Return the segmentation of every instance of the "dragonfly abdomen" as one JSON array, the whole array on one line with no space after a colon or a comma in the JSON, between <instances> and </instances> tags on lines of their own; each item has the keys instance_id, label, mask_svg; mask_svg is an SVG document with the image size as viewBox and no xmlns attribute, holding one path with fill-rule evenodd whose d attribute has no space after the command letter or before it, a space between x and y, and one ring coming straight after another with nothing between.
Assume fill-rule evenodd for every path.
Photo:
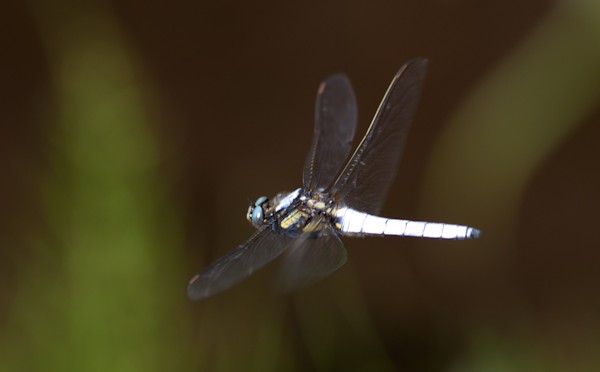
<instances>
[{"instance_id":1,"label":"dragonfly abdomen","mask_svg":"<svg viewBox=\"0 0 600 372\"><path fill-rule=\"evenodd\" d=\"M343 234L349 236L364 236L369 235L388 236L392 235L397 236L407 236L431 238L446 239L460 239L475 238L479 236L480 232L476 229L471 227L460 225L430 222L405 220L399 219L392 219L376 216L345 207L339 209L336 214L336 228Z\"/></svg>"}]
</instances>

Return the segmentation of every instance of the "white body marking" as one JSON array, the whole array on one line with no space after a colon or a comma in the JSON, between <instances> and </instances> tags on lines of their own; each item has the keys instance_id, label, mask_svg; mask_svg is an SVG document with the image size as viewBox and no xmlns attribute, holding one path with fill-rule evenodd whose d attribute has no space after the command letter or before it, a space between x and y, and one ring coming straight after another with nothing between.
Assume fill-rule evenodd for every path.
<instances>
[{"instance_id":1,"label":"white body marking","mask_svg":"<svg viewBox=\"0 0 600 372\"><path fill-rule=\"evenodd\" d=\"M336 226L342 234L352 236L375 235L386 236L384 235L407 236L444 239L464 239L477 237L480 233L479 230L467 226L451 224L385 218L371 215L345 207L338 209L335 216L337 220Z\"/></svg>"},{"instance_id":2,"label":"white body marking","mask_svg":"<svg viewBox=\"0 0 600 372\"><path fill-rule=\"evenodd\" d=\"M275 208L276 213L277 212L285 208L289 207L299 194L301 189L297 187L297 189L288 194L283 198L281 200Z\"/></svg>"}]
</instances>

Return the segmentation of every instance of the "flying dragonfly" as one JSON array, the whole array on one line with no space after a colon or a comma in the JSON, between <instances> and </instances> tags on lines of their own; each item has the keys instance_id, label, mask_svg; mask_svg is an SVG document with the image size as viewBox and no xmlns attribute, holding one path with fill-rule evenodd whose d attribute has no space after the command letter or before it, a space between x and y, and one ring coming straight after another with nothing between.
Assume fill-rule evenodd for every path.
<instances>
[{"instance_id":1,"label":"flying dragonfly","mask_svg":"<svg viewBox=\"0 0 600 372\"><path fill-rule=\"evenodd\" d=\"M357 120L357 104L351 84L345 74L332 75L320 84L316 101L316 117L313 138L304 165L302 186L291 192L281 193L270 199L263 195L250 205L246 218L257 230L247 241L213 263L191 279L187 287L188 297L193 300L203 299L230 288L285 252L277 284L283 291L305 286L326 277L342 266L348 257L339 236L407 236L446 239L478 238L480 231L471 227L460 225L386 218L378 216L387 192L393 180L422 88L427 66L427 59L416 58L404 64L392 80L363 139L349 159Z\"/></svg>"}]
</instances>

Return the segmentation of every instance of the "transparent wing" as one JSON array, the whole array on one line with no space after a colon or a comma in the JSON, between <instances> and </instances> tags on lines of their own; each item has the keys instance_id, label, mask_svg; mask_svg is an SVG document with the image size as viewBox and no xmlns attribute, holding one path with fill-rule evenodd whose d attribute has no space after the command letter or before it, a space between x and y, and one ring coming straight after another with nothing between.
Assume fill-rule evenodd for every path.
<instances>
[{"instance_id":1,"label":"transparent wing","mask_svg":"<svg viewBox=\"0 0 600 372\"><path fill-rule=\"evenodd\" d=\"M380 210L385 197L395 175L411 122L414 116L427 66L427 59L414 59L407 62L396 74L385 95L366 134L344 169L332 187L331 193L337 200L344 200L345 204L355 209L376 215Z\"/></svg>"},{"instance_id":2,"label":"transparent wing","mask_svg":"<svg viewBox=\"0 0 600 372\"><path fill-rule=\"evenodd\" d=\"M351 85L347 77L342 74L337 74L328 78L320 84L317 95L315 124L313 137L305 163L303 177L303 185L305 190L323 190L329 187L345 162L350 154L351 148L356 126L357 114L357 108L355 96Z\"/></svg>"},{"instance_id":3,"label":"transparent wing","mask_svg":"<svg viewBox=\"0 0 600 372\"><path fill-rule=\"evenodd\" d=\"M296 239L289 248L289 249L279 273L279 279L276 286L279 290L285 292L289 291L307 286L328 276L341 267L347 261L347 252L338 236L328 223L323 222L324 227L321 231L305 233Z\"/></svg>"},{"instance_id":4,"label":"transparent wing","mask_svg":"<svg viewBox=\"0 0 600 372\"><path fill-rule=\"evenodd\" d=\"M258 230L250 239L210 265L189 281L187 288L187 293L189 298L193 300L198 300L206 298L231 287L244 279L280 255L289 245L292 240L291 238L278 234L272 231L269 226L265 225Z\"/></svg>"}]
</instances>

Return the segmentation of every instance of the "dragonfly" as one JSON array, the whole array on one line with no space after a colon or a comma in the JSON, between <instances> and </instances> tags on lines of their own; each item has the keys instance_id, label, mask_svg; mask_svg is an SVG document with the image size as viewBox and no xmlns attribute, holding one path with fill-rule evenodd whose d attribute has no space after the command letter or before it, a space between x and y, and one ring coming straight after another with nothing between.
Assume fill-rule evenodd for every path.
<instances>
[{"instance_id":1,"label":"dragonfly","mask_svg":"<svg viewBox=\"0 0 600 372\"><path fill-rule=\"evenodd\" d=\"M481 231L472 227L453 224L385 218L378 215L394 177L421 92L428 62L423 58L415 58L405 63L396 74L388 88L365 135L350 157L357 121L357 103L350 81L344 74L335 74L323 81L318 88L314 132L303 170L302 187L269 198L262 196L249 206L246 217L257 230L248 240L211 264L190 280L187 287L188 297L193 300L203 299L230 288L285 253L276 285L284 291L301 288L325 278L340 268L347 261L347 252L339 236L359 237L370 236L404 236L445 239L466 239L479 237Z\"/></svg>"}]
</instances>

